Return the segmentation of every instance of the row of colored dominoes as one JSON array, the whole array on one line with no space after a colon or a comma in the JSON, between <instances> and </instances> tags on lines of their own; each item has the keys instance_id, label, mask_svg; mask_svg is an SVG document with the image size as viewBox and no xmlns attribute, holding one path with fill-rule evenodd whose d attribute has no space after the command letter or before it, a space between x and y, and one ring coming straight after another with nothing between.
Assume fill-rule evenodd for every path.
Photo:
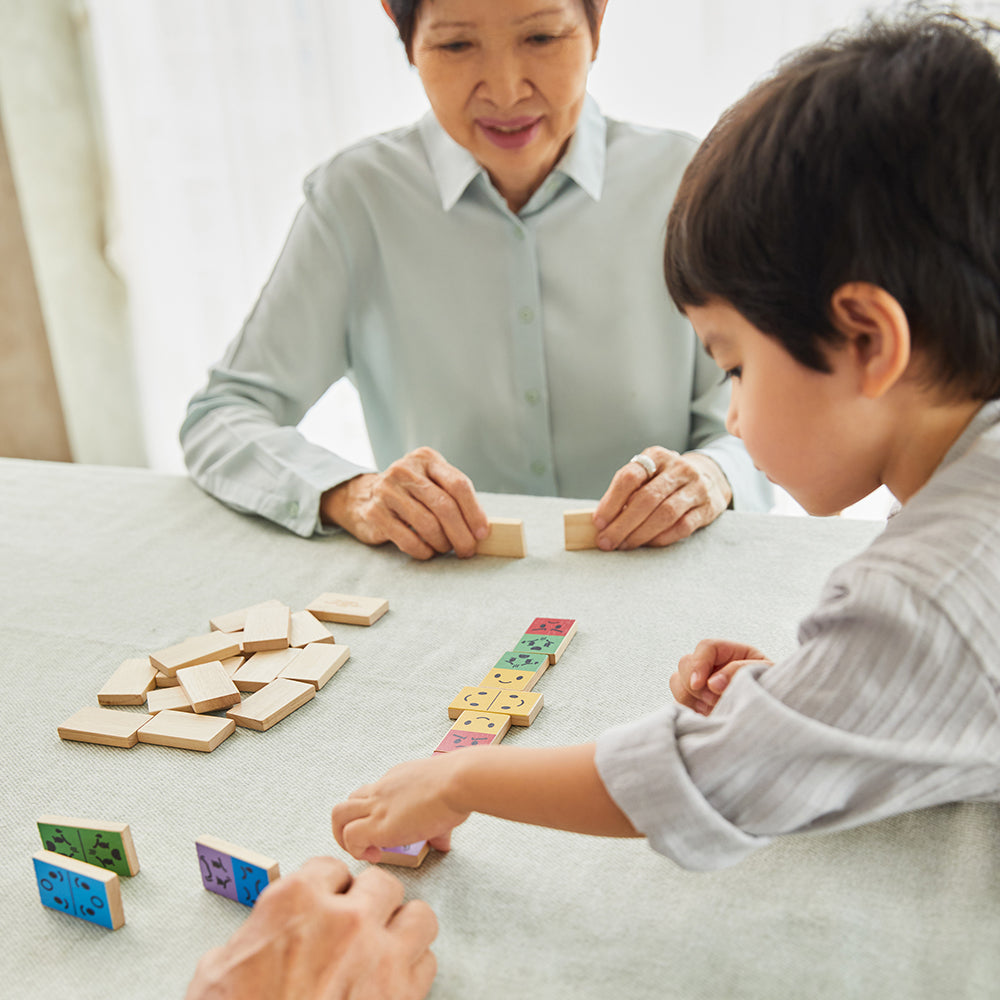
<instances>
[{"instance_id":1,"label":"row of colored dominoes","mask_svg":"<svg viewBox=\"0 0 1000 1000\"><path fill-rule=\"evenodd\" d=\"M50 815L45 815L36 822L44 848L32 856L36 882L42 905L113 930L125 924L119 877L131 877L139 873L139 863L128 824ZM262 890L281 875L278 862L257 853L205 834L195 839L203 888L252 907Z\"/></svg>"},{"instance_id":2,"label":"row of colored dominoes","mask_svg":"<svg viewBox=\"0 0 1000 1000\"><path fill-rule=\"evenodd\" d=\"M477 687L463 687L448 707L448 717L456 721L435 749L434 754L446 753L468 747L499 743L512 725L530 726L543 706L543 695L532 690L547 669L558 661L576 632L576 619L536 618L511 651L505 652ZM430 849L426 841L382 850L380 862L408 867L419 867Z\"/></svg>"},{"instance_id":3,"label":"row of colored dominoes","mask_svg":"<svg viewBox=\"0 0 1000 1000\"><path fill-rule=\"evenodd\" d=\"M197 635L143 657L125 660L97 694L99 706L146 706L146 713L124 712L109 707L84 707L57 727L61 739L128 748L139 742L211 752L240 726L264 732L311 699L350 658L350 647L338 644L323 622L370 626L388 611L388 600L325 592L297 613L280 601L272 600L210 619L208 634ZM224 709L225 717L209 714Z\"/></svg>"}]
</instances>

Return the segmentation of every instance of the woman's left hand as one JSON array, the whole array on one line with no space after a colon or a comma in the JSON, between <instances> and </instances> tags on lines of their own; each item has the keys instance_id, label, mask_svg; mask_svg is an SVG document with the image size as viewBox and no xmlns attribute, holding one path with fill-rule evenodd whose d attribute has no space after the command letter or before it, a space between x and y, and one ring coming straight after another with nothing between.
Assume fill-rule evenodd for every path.
<instances>
[{"instance_id":1,"label":"woman's left hand","mask_svg":"<svg viewBox=\"0 0 1000 1000\"><path fill-rule=\"evenodd\" d=\"M683 539L714 520L726 509L732 497L731 487L719 466L709 456L696 452L681 454L659 446L651 446L641 452L652 461L655 470L651 475L639 462L631 461L618 470L594 514L598 547L605 550L626 550L644 546L661 547Z\"/></svg>"}]
</instances>

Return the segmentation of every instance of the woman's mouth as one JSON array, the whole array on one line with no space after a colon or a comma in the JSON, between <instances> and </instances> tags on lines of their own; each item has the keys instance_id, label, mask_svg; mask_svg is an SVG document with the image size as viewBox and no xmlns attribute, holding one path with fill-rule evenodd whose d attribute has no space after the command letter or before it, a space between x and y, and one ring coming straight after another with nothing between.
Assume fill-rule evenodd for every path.
<instances>
[{"instance_id":1,"label":"woman's mouth","mask_svg":"<svg viewBox=\"0 0 1000 1000\"><path fill-rule=\"evenodd\" d=\"M490 142L502 149L520 149L527 145L536 137L542 121L541 117L523 117L509 119L477 118L476 123L482 132Z\"/></svg>"}]
</instances>

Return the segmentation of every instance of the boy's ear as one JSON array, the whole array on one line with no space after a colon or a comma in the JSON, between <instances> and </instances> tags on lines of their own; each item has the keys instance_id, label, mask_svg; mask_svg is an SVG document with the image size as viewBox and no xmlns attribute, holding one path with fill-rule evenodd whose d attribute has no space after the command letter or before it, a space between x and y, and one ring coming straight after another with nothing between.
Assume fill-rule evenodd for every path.
<instances>
[{"instance_id":1,"label":"boy's ear","mask_svg":"<svg viewBox=\"0 0 1000 1000\"><path fill-rule=\"evenodd\" d=\"M389 5L388 0L381 0L381 4L385 12L393 22L395 25L395 17Z\"/></svg>"},{"instance_id":2,"label":"boy's ear","mask_svg":"<svg viewBox=\"0 0 1000 1000\"><path fill-rule=\"evenodd\" d=\"M911 355L910 328L904 311L897 300L881 287L867 282L850 282L839 287L830 298L831 319L839 331L845 336L858 368L861 392L870 399L879 398L897 383L908 367Z\"/></svg>"}]
</instances>

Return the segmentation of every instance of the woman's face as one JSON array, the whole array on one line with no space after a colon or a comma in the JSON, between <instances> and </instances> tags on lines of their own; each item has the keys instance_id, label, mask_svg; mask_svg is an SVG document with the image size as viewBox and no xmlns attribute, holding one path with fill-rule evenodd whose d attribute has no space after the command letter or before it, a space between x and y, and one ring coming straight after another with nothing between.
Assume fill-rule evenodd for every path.
<instances>
[{"instance_id":1,"label":"woman's face","mask_svg":"<svg viewBox=\"0 0 1000 1000\"><path fill-rule=\"evenodd\" d=\"M584 100L588 71L597 49L581 0L423 0L414 26L412 56L433 110L442 127L483 166L514 212L520 209L556 164L576 127Z\"/></svg>"}]
</instances>

